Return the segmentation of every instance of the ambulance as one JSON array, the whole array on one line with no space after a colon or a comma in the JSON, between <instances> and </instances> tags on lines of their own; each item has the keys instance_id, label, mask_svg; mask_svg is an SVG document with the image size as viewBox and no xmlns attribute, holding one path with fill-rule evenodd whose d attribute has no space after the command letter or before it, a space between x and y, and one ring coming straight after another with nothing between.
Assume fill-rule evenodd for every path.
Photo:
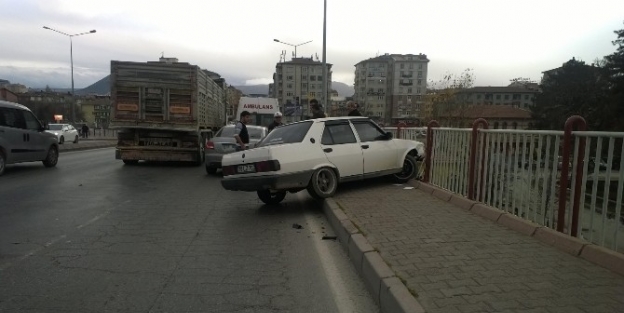
<instances>
[{"instance_id":1,"label":"ambulance","mask_svg":"<svg viewBox=\"0 0 624 313\"><path fill-rule=\"evenodd\" d=\"M240 113L244 111L249 111L252 115L252 120L251 124L261 126L267 126L273 122L274 116L275 113L280 111L280 107L276 98L252 97L241 97L238 108L235 118L236 121L240 119Z\"/></svg>"}]
</instances>

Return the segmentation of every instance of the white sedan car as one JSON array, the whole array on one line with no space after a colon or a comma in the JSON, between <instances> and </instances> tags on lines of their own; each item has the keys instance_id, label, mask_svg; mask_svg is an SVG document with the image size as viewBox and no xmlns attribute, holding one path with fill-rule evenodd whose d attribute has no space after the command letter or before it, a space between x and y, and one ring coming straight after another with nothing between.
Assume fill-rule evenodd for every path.
<instances>
[{"instance_id":1,"label":"white sedan car","mask_svg":"<svg viewBox=\"0 0 624 313\"><path fill-rule=\"evenodd\" d=\"M331 117L293 123L276 128L257 144L256 148L224 155L222 161L223 172L222 185L226 190L241 191L256 191L260 199L267 204L278 204L285 198L286 192L296 193L306 188L312 197L319 199L333 196L339 183L343 182L387 175L392 175L398 182L406 182L415 177L417 170L417 160L424 156L424 146L421 142L391 138L392 134L385 131L367 117Z\"/></svg>"},{"instance_id":2,"label":"white sedan car","mask_svg":"<svg viewBox=\"0 0 624 313\"><path fill-rule=\"evenodd\" d=\"M45 132L51 133L57 136L58 142L59 144L63 144L66 141L71 141L74 143L78 143L79 139L79 134L77 130L72 125L68 124L49 124L48 128Z\"/></svg>"}]
</instances>

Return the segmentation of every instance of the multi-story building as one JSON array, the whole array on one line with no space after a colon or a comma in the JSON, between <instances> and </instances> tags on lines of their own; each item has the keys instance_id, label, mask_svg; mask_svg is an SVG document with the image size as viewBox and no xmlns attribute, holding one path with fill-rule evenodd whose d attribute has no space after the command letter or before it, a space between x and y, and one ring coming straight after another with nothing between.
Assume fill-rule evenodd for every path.
<instances>
[{"instance_id":1,"label":"multi-story building","mask_svg":"<svg viewBox=\"0 0 624 313\"><path fill-rule=\"evenodd\" d=\"M460 92L461 94L469 105L510 105L528 110L534 102L535 96L540 92L538 88L534 88L530 85L524 86L514 85L512 86L503 86L473 87Z\"/></svg>"},{"instance_id":2,"label":"multi-story building","mask_svg":"<svg viewBox=\"0 0 624 313\"><path fill-rule=\"evenodd\" d=\"M399 54L387 54L362 61L356 64L354 86L355 90L354 99L360 106L362 113L386 124L395 124L399 120L417 120L420 116L420 107L426 92L427 72L429 59L423 54L414 55L410 54L403 55Z\"/></svg>"},{"instance_id":3,"label":"multi-story building","mask_svg":"<svg viewBox=\"0 0 624 313\"><path fill-rule=\"evenodd\" d=\"M89 95L77 100L84 117L84 121L89 127L94 128L108 128L110 120L111 104L111 100L110 95Z\"/></svg>"},{"instance_id":4,"label":"multi-story building","mask_svg":"<svg viewBox=\"0 0 624 313\"><path fill-rule=\"evenodd\" d=\"M239 117L235 116L237 114L237 110L240 99L244 95L242 91L230 85L229 87L228 85L228 90L227 94L228 98L227 104L228 104L227 108L227 112L228 120L229 121L237 120L238 118Z\"/></svg>"},{"instance_id":5,"label":"multi-story building","mask_svg":"<svg viewBox=\"0 0 624 313\"><path fill-rule=\"evenodd\" d=\"M309 105L309 101L313 99L318 100L319 104L325 107L330 97L332 74L331 70L332 64L327 63L327 81L323 82L323 67L322 62L313 60L313 58L294 58L290 61L276 63L276 70L273 76L273 81L272 96L277 99L284 116L283 120L287 122L299 120L307 116L311 116ZM322 94L323 83L327 84L327 94L324 98Z\"/></svg>"},{"instance_id":6,"label":"multi-story building","mask_svg":"<svg viewBox=\"0 0 624 313\"><path fill-rule=\"evenodd\" d=\"M18 98L17 94L6 88L2 87L0 87L0 100L2 100L12 102L18 102Z\"/></svg>"}]
</instances>

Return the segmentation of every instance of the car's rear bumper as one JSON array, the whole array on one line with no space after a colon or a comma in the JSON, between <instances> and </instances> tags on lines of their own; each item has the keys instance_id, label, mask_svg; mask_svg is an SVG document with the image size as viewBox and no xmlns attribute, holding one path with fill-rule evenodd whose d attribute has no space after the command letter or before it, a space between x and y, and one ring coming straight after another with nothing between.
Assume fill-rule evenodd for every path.
<instances>
[{"instance_id":1,"label":"car's rear bumper","mask_svg":"<svg viewBox=\"0 0 624 313\"><path fill-rule=\"evenodd\" d=\"M206 153L205 156L205 162L206 166L214 167L217 168L221 168L221 164L223 156L223 154L215 153Z\"/></svg>"},{"instance_id":2,"label":"car's rear bumper","mask_svg":"<svg viewBox=\"0 0 624 313\"><path fill-rule=\"evenodd\" d=\"M246 177L228 178L226 177L221 180L222 187L227 190L238 191L278 190L284 190L304 188L307 186L311 178L313 170L286 174L281 174L258 176Z\"/></svg>"}]
</instances>

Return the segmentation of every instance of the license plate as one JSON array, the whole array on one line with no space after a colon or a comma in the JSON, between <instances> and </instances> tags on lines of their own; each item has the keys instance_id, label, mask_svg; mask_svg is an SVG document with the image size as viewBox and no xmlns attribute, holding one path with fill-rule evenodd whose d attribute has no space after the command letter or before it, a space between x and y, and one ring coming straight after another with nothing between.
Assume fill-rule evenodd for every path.
<instances>
[{"instance_id":1,"label":"license plate","mask_svg":"<svg viewBox=\"0 0 624 313\"><path fill-rule=\"evenodd\" d=\"M239 174L246 173L252 173L256 171L255 168L256 167L252 164L249 164L245 165L239 165L237 168L237 173L241 173Z\"/></svg>"}]
</instances>

